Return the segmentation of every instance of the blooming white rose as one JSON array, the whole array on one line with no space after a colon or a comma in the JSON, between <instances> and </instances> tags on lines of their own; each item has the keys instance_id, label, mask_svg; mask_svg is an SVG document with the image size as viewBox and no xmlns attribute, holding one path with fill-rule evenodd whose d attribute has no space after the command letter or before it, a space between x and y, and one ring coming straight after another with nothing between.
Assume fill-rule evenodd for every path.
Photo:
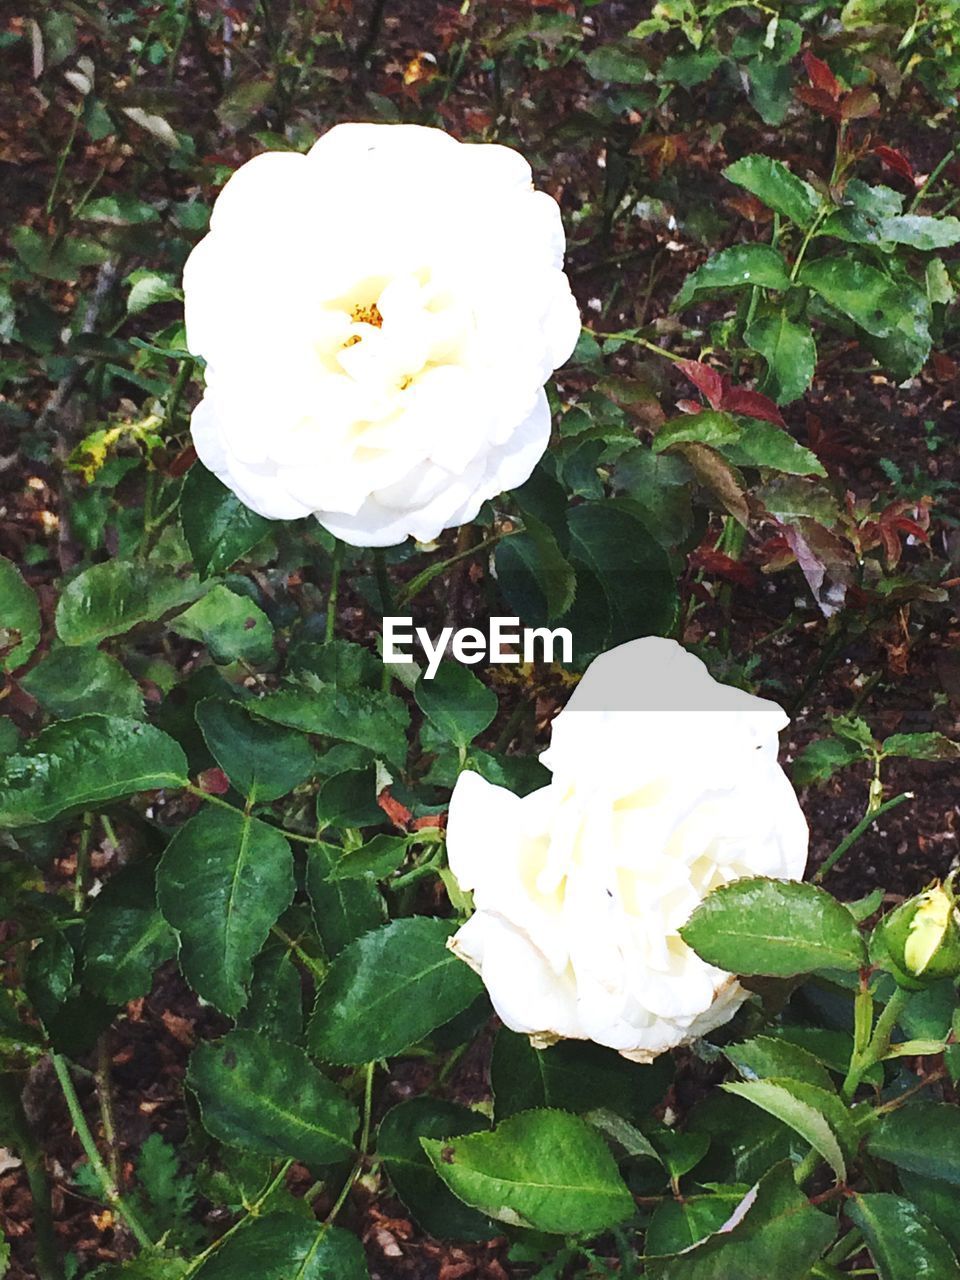
<instances>
[{"instance_id":1,"label":"blooming white rose","mask_svg":"<svg viewBox=\"0 0 960 1280\"><path fill-rule=\"evenodd\" d=\"M670 640L650 638L624 644L595 660L553 725L551 745L541 758L552 774L551 783L523 799L469 771L460 775L451 800L447 838L450 866L461 887L474 893L475 913L451 940L452 949L480 973L502 1022L542 1046L562 1037L592 1039L642 1063L727 1021L747 996L733 976L703 962L677 932L709 891L746 875L800 878L807 859L808 829L793 790L777 761L778 731L789 722L779 706L714 681L701 661Z\"/></svg>"},{"instance_id":2,"label":"blooming white rose","mask_svg":"<svg viewBox=\"0 0 960 1280\"><path fill-rule=\"evenodd\" d=\"M315 516L329 531L357 546L388 546L413 536L422 542L474 517L485 500L525 482L547 445L551 421L543 384L571 354L580 330L580 317L562 268L565 241L558 206L547 193L533 191L530 166L516 151L496 144L462 144L441 130L409 125L340 124L322 136L307 155L273 151L254 158L234 173L215 203L209 233L190 255L183 275L188 346L206 360L206 394L192 417L192 435L199 457L248 507L271 519Z\"/></svg>"}]
</instances>

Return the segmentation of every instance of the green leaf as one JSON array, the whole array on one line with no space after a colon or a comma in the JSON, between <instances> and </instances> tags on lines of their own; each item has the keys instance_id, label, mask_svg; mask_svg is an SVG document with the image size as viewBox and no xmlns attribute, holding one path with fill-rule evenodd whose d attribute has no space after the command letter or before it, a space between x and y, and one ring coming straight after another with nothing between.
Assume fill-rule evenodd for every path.
<instances>
[{"instance_id":1,"label":"green leaf","mask_svg":"<svg viewBox=\"0 0 960 1280\"><path fill-rule=\"evenodd\" d=\"M767 370L761 390L772 397L778 405L789 403L803 394L813 379L817 360L816 344L809 323L789 318L784 308L773 308L759 311L745 330L744 339L748 345L766 360Z\"/></svg>"},{"instance_id":2,"label":"green leaf","mask_svg":"<svg viewBox=\"0 0 960 1280\"><path fill-rule=\"evenodd\" d=\"M197 571L203 578L225 571L261 541L275 524L249 509L217 478L197 461L189 471L183 485L180 502L180 521Z\"/></svg>"},{"instance_id":3,"label":"green leaf","mask_svg":"<svg viewBox=\"0 0 960 1280\"><path fill-rule=\"evenodd\" d=\"M96 644L111 636L123 634L139 623L157 620L166 613L195 599L203 590L195 579L182 580L172 569L163 566L134 564L128 561L110 561L93 565L73 579L64 590L56 608L56 624L58 635L65 644L73 646Z\"/></svg>"},{"instance_id":4,"label":"green leaf","mask_svg":"<svg viewBox=\"0 0 960 1280\"><path fill-rule=\"evenodd\" d=\"M186 1082L198 1098L205 1129L222 1142L271 1156L296 1158L311 1167L349 1160L355 1153L353 1139L359 1124L359 1110L311 1062L302 1049L245 1029L230 1032L219 1044L202 1044L192 1053Z\"/></svg>"},{"instance_id":5,"label":"green leaf","mask_svg":"<svg viewBox=\"0 0 960 1280\"><path fill-rule=\"evenodd\" d=\"M150 988L155 970L177 952L176 936L156 907L154 878L149 869L141 865L133 865L113 877L94 901L84 926L83 947L84 962L83 985L110 1003L123 1004L146 993Z\"/></svg>"},{"instance_id":6,"label":"green leaf","mask_svg":"<svg viewBox=\"0 0 960 1280\"><path fill-rule=\"evenodd\" d=\"M937 217L906 214L881 219L880 232L883 239L921 250L933 250L951 246L960 241L960 219L951 216Z\"/></svg>"},{"instance_id":7,"label":"green leaf","mask_svg":"<svg viewBox=\"0 0 960 1280\"><path fill-rule=\"evenodd\" d=\"M955 1187L960 1186L960 1108L950 1104L924 1101L910 1104L882 1116L878 1125L868 1133L866 1146L871 1155L890 1162L903 1169L948 1183Z\"/></svg>"},{"instance_id":8,"label":"green leaf","mask_svg":"<svg viewBox=\"0 0 960 1280\"><path fill-rule=\"evenodd\" d=\"M318 830L330 826L344 829L365 827L384 823L385 816L377 801L378 772L376 764L371 764L362 768L346 770L335 773L323 782L316 797L316 813Z\"/></svg>"},{"instance_id":9,"label":"green leaf","mask_svg":"<svg viewBox=\"0 0 960 1280\"><path fill-rule=\"evenodd\" d=\"M462 1105L436 1098L421 1096L399 1104L387 1112L380 1124L376 1148L398 1196L424 1230L437 1238L467 1241L481 1241L494 1238L501 1230L492 1226L488 1218L463 1204L438 1178L421 1143L420 1138L443 1139L451 1135L464 1135L487 1130L490 1124L480 1113Z\"/></svg>"},{"instance_id":10,"label":"green leaf","mask_svg":"<svg viewBox=\"0 0 960 1280\"><path fill-rule=\"evenodd\" d=\"M399 868L405 857L409 845L407 837L379 834L359 847L347 850L337 859L330 872L332 879L356 879L371 875L377 880L384 880Z\"/></svg>"},{"instance_id":11,"label":"green leaf","mask_svg":"<svg viewBox=\"0 0 960 1280\"><path fill-rule=\"evenodd\" d=\"M197 1280L301 1280L370 1280L362 1247L357 1237L346 1230L291 1213L285 1212L250 1218L236 1233L225 1240L194 1274Z\"/></svg>"},{"instance_id":12,"label":"green leaf","mask_svg":"<svg viewBox=\"0 0 960 1280\"><path fill-rule=\"evenodd\" d=\"M956 1213L957 1195L955 1187L944 1181L901 1169L899 1173L899 1180L904 1195L921 1209L946 1238L955 1252L960 1253L960 1217Z\"/></svg>"},{"instance_id":13,"label":"green leaf","mask_svg":"<svg viewBox=\"0 0 960 1280\"><path fill-rule=\"evenodd\" d=\"M921 760L957 760L960 756L960 745L940 733L911 733L892 735L883 741L881 749L884 757L903 757Z\"/></svg>"},{"instance_id":14,"label":"green leaf","mask_svg":"<svg viewBox=\"0 0 960 1280\"><path fill-rule=\"evenodd\" d=\"M39 607L35 594L23 579L15 565L7 558L0 556L0 671L13 671L23 665L34 652L40 636L40 616Z\"/></svg>"},{"instance_id":15,"label":"green leaf","mask_svg":"<svg viewBox=\"0 0 960 1280\"><path fill-rule=\"evenodd\" d=\"M948 1242L937 1228L918 1207L902 1197L887 1193L856 1194L847 1204L845 1211L853 1223L862 1231L881 1280L946 1280L960 1276L957 1260Z\"/></svg>"},{"instance_id":16,"label":"green leaf","mask_svg":"<svg viewBox=\"0 0 960 1280\"><path fill-rule=\"evenodd\" d=\"M753 194L763 203L802 228L810 227L816 217L820 203L816 192L812 186L795 175L781 162L764 155L754 154L746 156L730 165L723 172L725 177Z\"/></svg>"},{"instance_id":17,"label":"green leaf","mask_svg":"<svg viewBox=\"0 0 960 1280\"><path fill-rule=\"evenodd\" d=\"M351 942L383 924L386 916L385 904L377 888L374 875L369 872L354 878L341 878L334 874L340 863L340 850L322 841L308 846L307 854L306 886L318 932L328 957L336 957Z\"/></svg>"},{"instance_id":18,"label":"green leaf","mask_svg":"<svg viewBox=\"0 0 960 1280\"><path fill-rule=\"evenodd\" d=\"M102 264L110 255L105 247L90 239L74 235L63 238L55 237L45 238L33 228L25 226L16 226L9 234L10 242L18 257L31 273L52 280L71 282L78 280L85 268Z\"/></svg>"},{"instance_id":19,"label":"green leaf","mask_svg":"<svg viewBox=\"0 0 960 1280\"><path fill-rule=\"evenodd\" d=\"M719 1193L685 1194L682 1200L670 1199L661 1203L654 1212L644 1237L644 1252L649 1255L666 1255L679 1253L722 1229L750 1188L739 1185Z\"/></svg>"},{"instance_id":20,"label":"green leaf","mask_svg":"<svg viewBox=\"0 0 960 1280\"><path fill-rule=\"evenodd\" d=\"M524 530L503 540L497 545L494 555L498 586L509 606L528 625L543 625L562 616L573 603L576 585L576 576L573 568L561 552L557 538L547 525L528 512L524 510Z\"/></svg>"},{"instance_id":21,"label":"green leaf","mask_svg":"<svg viewBox=\"0 0 960 1280\"><path fill-rule=\"evenodd\" d=\"M796 757L792 772L794 782L799 787L826 781L842 768L863 759L863 751L857 744L834 737L828 737L815 740L807 744Z\"/></svg>"},{"instance_id":22,"label":"green leaf","mask_svg":"<svg viewBox=\"0 0 960 1280\"><path fill-rule=\"evenodd\" d=\"M90 1280L182 1280L188 1265L187 1260L181 1258L152 1255L143 1255L123 1264L106 1264L90 1274Z\"/></svg>"},{"instance_id":23,"label":"green leaf","mask_svg":"<svg viewBox=\"0 0 960 1280\"><path fill-rule=\"evenodd\" d=\"M790 977L825 967L854 971L867 962L864 942L849 911L826 892L809 884L755 877L732 882L710 893L680 930L681 937L708 963L738 974Z\"/></svg>"},{"instance_id":24,"label":"green leaf","mask_svg":"<svg viewBox=\"0 0 960 1280\"><path fill-rule=\"evenodd\" d=\"M409 712L402 700L389 693L363 688L345 689L336 685L317 682L316 686L289 686L248 705L248 710L258 717L308 733L314 733L365 747L375 755L401 767L405 764L408 746L405 732L409 724Z\"/></svg>"},{"instance_id":25,"label":"green leaf","mask_svg":"<svg viewBox=\"0 0 960 1280\"><path fill-rule=\"evenodd\" d=\"M394 921L351 942L333 962L318 992L315 1010L307 1033L310 1052L327 1061L344 1064L357 1064L398 1054L467 1007L478 995L482 986L476 975L445 946L456 925L450 922L426 917L412 917Z\"/></svg>"},{"instance_id":26,"label":"green leaf","mask_svg":"<svg viewBox=\"0 0 960 1280\"><path fill-rule=\"evenodd\" d=\"M179 634L204 644L215 662L224 663L239 661L255 666L268 662L274 656L274 638L273 627L260 607L246 596L238 595L222 584L216 584L188 609L173 620L170 627Z\"/></svg>"},{"instance_id":27,"label":"green leaf","mask_svg":"<svg viewBox=\"0 0 960 1280\"><path fill-rule=\"evenodd\" d=\"M254 960L280 913L289 905L294 893L293 857L288 842L278 831L249 816L213 807L202 810L179 829L167 848L157 872L158 901L165 918L180 934L180 965L193 990L228 1015L235 1016L245 1004Z\"/></svg>"},{"instance_id":28,"label":"green leaf","mask_svg":"<svg viewBox=\"0 0 960 1280\"><path fill-rule=\"evenodd\" d=\"M502 1122L494 1131L441 1140L425 1138L422 1143L437 1173L460 1199L490 1216L510 1224L556 1234L594 1235L623 1221L634 1214L634 1202L605 1143L585 1121L561 1110L526 1111Z\"/></svg>"},{"instance_id":29,"label":"green leaf","mask_svg":"<svg viewBox=\"0 0 960 1280\"><path fill-rule=\"evenodd\" d=\"M289 1043L299 1043L303 1033L303 997L301 975L292 951L287 945L277 940L275 945L270 941L255 959L248 1003L237 1019L238 1026Z\"/></svg>"},{"instance_id":30,"label":"green leaf","mask_svg":"<svg viewBox=\"0 0 960 1280\"><path fill-rule=\"evenodd\" d=\"M752 1080L781 1077L802 1081L828 1091L833 1091L833 1083L829 1072L813 1054L787 1041L769 1036L758 1036L751 1040L723 1047L725 1055L745 1079Z\"/></svg>"},{"instance_id":31,"label":"green leaf","mask_svg":"<svg viewBox=\"0 0 960 1280\"><path fill-rule=\"evenodd\" d=\"M790 434L774 424L760 420L753 420L741 429L737 439L721 447L723 454L736 466L768 467L786 474L826 476L826 472L816 455L793 439Z\"/></svg>"},{"instance_id":32,"label":"green leaf","mask_svg":"<svg viewBox=\"0 0 960 1280\"><path fill-rule=\"evenodd\" d=\"M674 303L673 310L684 310L700 292L710 289L745 288L759 287L780 291L788 289L791 283L786 264L781 254L775 249L765 244L734 245L711 257L699 268L687 277Z\"/></svg>"},{"instance_id":33,"label":"green leaf","mask_svg":"<svg viewBox=\"0 0 960 1280\"><path fill-rule=\"evenodd\" d=\"M665 1260L647 1260L644 1271L652 1280L749 1280L808 1280L811 1267L836 1234L836 1221L812 1206L794 1183L792 1163L783 1161L768 1171L744 1198L736 1211L737 1221L681 1254Z\"/></svg>"},{"instance_id":34,"label":"green leaf","mask_svg":"<svg viewBox=\"0 0 960 1280\"><path fill-rule=\"evenodd\" d=\"M187 786L188 763L178 743L154 727L135 720L97 715L87 715L54 723L4 761L0 770L0 826L16 827L47 822L61 814L87 807L94 807L138 792Z\"/></svg>"},{"instance_id":35,"label":"green leaf","mask_svg":"<svg viewBox=\"0 0 960 1280\"><path fill-rule=\"evenodd\" d=\"M688 442L716 445L736 441L741 433L741 428L729 413L712 410L706 410L695 414L686 414L666 422L658 429L653 442L654 452L659 453L676 444Z\"/></svg>"},{"instance_id":36,"label":"green leaf","mask_svg":"<svg viewBox=\"0 0 960 1280\"><path fill-rule=\"evenodd\" d=\"M640 84L651 78L651 72L646 62L636 50L624 49L615 45L602 45L595 48L582 58L591 77L595 80L603 82L627 84Z\"/></svg>"},{"instance_id":37,"label":"green leaf","mask_svg":"<svg viewBox=\"0 0 960 1280\"><path fill-rule=\"evenodd\" d=\"M606 1107L634 1121L642 1121L664 1097L672 1078L672 1062L667 1054L646 1065L632 1063L611 1049L586 1041L564 1040L544 1050L533 1049L526 1037L501 1027L495 1040L491 1068L491 1078L497 1122L517 1113L539 1107L551 1107L579 1113Z\"/></svg>"},{"instance_id":38,"label":"green leaf","mask_svg":"<svg viewBox=\"0 0 960 1280\"><path fill-rule=\"evenodd\" d=\"M208 697L196 705L195 716L207 745L218 764L238 791L253 803L273 800L286 796L314 774L317 764L316 753L304 734L255 719L240 703Z\"/></svg>"},{"instance_id":39,"label":"green leaf","mask_svg":"<svg viewBox=\"0 0 960 1280\"><path fill-rule=\"evenodd\" d=\"M846 256L841 256L806 263L799 273L799 282L815 291L832 307L848 317L869 334L881 338L890 337L905 311L899 288L889 277L870 265Z\"/></svg>"},{"instance_id":40,"label":"green leaf","mask_svg":"<svg viewBox=\"0 0 960 1280\"><path fill-rule=\"evenodd\" d=\"M59 718L69 718L92 712L138 719L143 716L143 698L137 682L115 657L94 647L58 646L50 651L20 682L22 687L43 706L48 713Z\"/></svg>"},{"instance_id":41,"label":"green leaf","mask_svg":"<svg viewBox=\"0 0 960 1280\"><path fill-rule=\"evenodd\" d=\"M822 1108L826 1099L842 1108L842 1104L834 1093L794 1081L776 1080L757 1080L744 1082L730 1082L721 1086L725 1091L744 1098L793 1129L829 1163L840 1183L846 1181L846 1165L838 1134L829 1122Z\"/></svg>"},{"instance_id":42,"label":"green leaf","mask_svg":"<svg viewBox=\"0 0 960 1280\"><path fill-rule=\"evenodd\" d=\"M422 676L415 687L414 694L418 706L443 736L460 748L466 748L495 718L498 710L498 699L494 691L480 681L467 667L456 661L446 661L441 663L433 680Z\"/></svg>"},{"instance_id":43,"label":"green leaf","mask_svg":"<svg viewBox=\"0 0 960 1280\"><path fill-rule=\"evenodd\" d=\"M678 606L676 583L667 553L647 530L629 500L586 501L568 512L571 541L571 559L584 567L578 574L578 596L573 610L564 620L571 630L578 657L642 636L669 634ZM605 606L609 620L602 636L589 627L596 624L596 612L589 594L580 590L591 578ZM624 583L632 583L631 591L624 591Z\"/></svg>"}]
</instances>

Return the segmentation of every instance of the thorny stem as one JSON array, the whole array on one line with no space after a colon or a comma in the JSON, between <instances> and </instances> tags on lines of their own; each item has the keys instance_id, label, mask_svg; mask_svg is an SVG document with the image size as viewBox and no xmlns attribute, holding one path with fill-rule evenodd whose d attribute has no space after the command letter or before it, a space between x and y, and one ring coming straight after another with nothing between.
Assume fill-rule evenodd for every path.
<instances>
[{"instance_id":1,"label":"thorny stem","mask_svg":"<svg viewBox=\"0 0 960 1280\"><path fill-rule=\"evenodd\" d=\"M107 1147L107 1164L114 1183L119 1186L120 1170L120 1154L118 1145L113 1106L110 1073L110 1059L108 1041L109 1031L105 1031L98 1040L97 1049L97 1063L95 1076L104 1140Z\"/></svg>"},{"instance_id":2,"label":"thorny stem","mask_svg":"<svg viewBox=\"0 0 960 1280\"><path fill-rule=\"evenodd\" d=\"M613 339L635 343L675 363L681 362L684 358L644 338L629 331L613 332L604 332L586 329L584 331L596 338Z\"/></svg>"},{"instance_id":3,"label":"thorny stem","mask_svg":"<svg viewBox=\"0 0 960 1280\"><path fill-rule=\"evenodd\" d=\"M51 1060L60 1083L74 1128L91 1166L101 1185L106 1200L123 1219L139 1244L146 1250L153 1250L153 1243L132 1207L125 1201L102 1160L83 1112L65 1059L60 1054L52 1053Z\"/></svg>"},{"instance_id":4,"label":"thorny stem","mask_svg":"<svg viewBox=\"0 0 960 1280\"><path fill-rule=\"evenodd\" d=\"M813 883L820 883L859 838L865 833L867 829L883 815L906 801L914 799L914 793L906 792L890 799L872 811L868 811L857 825L843 839L826 859L813 877Z\"/></svg>"},{"instance_id":5,"label":"thorny stem","mask_svg":"<svg viewBox=\"0 0 960 1280\"><path fill-rule=\"evenodd\" d=\"M512 532L501 532L493 535L476 545L457 553L443 561L429 566L407 583L400 592L395 603L395 607L403 607L407 604L436 577L442 574L451 566L468 557L481 554L505 538L512 536Z\"/></svg>"},{"instance_id":6,"label":"thorny stem","mask_svg":"<svg viewBox=\"0 0 960 1280\"><path fill-rule=\"evenodd\" d=\"M899 986L890 998L876 1022L869 1044L861 1053L855 1046L848 1072L842 1087L842 1094L847 1103L852 1100L866 1071L885 1056L889 1048L892 1034L899 1018L911 994ZM865 995L862 990L857 999L863 1001ZM873 1000L867 991L864 999Z\"/></svg>"},{"instance_id":7,"label":"thorny stem","mask_svg":"<svg viewBox=\"0 0 960 1280\"><path fill-rule=\"evenodd\" d=\"M78 914L82 911L85 898L85 882L92 828L93 816L92 811L84 811L78 848L73 897L74 909Z\"/></svg>"},{"instance_id":8,"label":"thorny stem","mask_svg":"<svg viewBox=\"0 0 960 1280\"><path fill-rule=\"evenodd\" d=\"M341 1191L324 1221L325 1227L333 1223L361 1172L366 1161L369 1145L371 1125L373 1081L376 1063L371 1061L365 1065L365 1080L362 1125L358 1158Z\"/></svg>"}]
</instances>

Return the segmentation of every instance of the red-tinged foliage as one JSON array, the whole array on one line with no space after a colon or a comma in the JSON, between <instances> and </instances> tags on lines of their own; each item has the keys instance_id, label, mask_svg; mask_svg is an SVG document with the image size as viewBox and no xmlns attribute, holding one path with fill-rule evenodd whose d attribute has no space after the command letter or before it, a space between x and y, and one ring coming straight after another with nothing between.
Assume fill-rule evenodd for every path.
<instances>
[{"instance_id":1,"label":"red-tinged foliage","mask_svg":"<svg viewBox=\"0 0 960 1280\"><path fill-rule=\"evenodd\" d=\"M909 181L915 184L916 180L914 169L910 161L900 150L884 145L880 145L873 148L873 153L880 159L881 163Z\"/></svg>"},{"instance_id":2,"label":"red-tinged foliage","mask_svg":"<svg viewBox=\"0 0 960 1280\"><path fill-rule=\"evenodd\" d=\"M204 793L218 796L226 794L230 787L230 783L226 774L220 768L212 767L198 774L198 786Z\"/></svg>"},{"instance_id":3,"label":"red-tinged foliage","mask_svg":"<svg viewBox=\"0 0 960 1280\"><path fill-rule=\"evenodd\" d=\"M712 409L739 414L766 421L782 427L787 426L780 411L773 401L761 393L745 388L731 385L728 377L702 362L684 360L677 362L677 366L704 396ZM685 412L697 412L701 407L693 402L684 400L677 405Z\"/></svg>"},{"instance_id":4,"label":"red-tinged foliage","mask_svg":"<svg viewBox=\"0 0 960 1280\"><path fill-rule=\"evenodd\" d=\"M408 830L412 819L412 813L407 807L393 797L387 787L378 794L377 801L379 806L395 826L404 831Z\"/></svg>"},{"instance_id":5,"label":"red-tinged foliage","mask_svg":"<svg viewBox=\"0 0 960 1280\"><path fill-rule=\"evenodd\" d=\"M194 446L190 444L178 452L170 462L166 470L167 475L172 478L176 478L185 474L197 460L198 455Z\"/></svg>"},{"instance_id":6,"label":"red-tinged foliage","mask_svg":"<svg viewBox=\"0 0 960 1280\"><path fill-rule=\"evenodd\" d=\"M725 581L754 590L758 588L758 575L753 568L712 547L702 545L690 557L690 565Z\"/></svg>"},{"instance_id":7,"label":"red-tinged foliage","mask_svg":"<svg viewBox=\"0 0 960 1280\"><path fill-rule=\"evenodd\" d=\"M841 85L825 61L819 59L808 50L803 53L803 64L811 83L814 88L826 94L834 102L839 100L841 93Z\"/></svg>"},{"instance_id":8,"label":"red-tinged foliage","mask_svg":"<svg viewBox=\"0 0 960 1280\"><path fill-rule=\"evenodd\" d=\"M880 103L876 94L867 86L859 86L848 94L844 95L840 104L840 111L841 119L845 121L870 117L878 114L880 110Z\"/></svg>"},{"instance_id":9,"label":"red-tinged foliage","mask_svg":"<svg viewBox=\"0 0 960 1280\"><path fill-rule=\"evenodd\" d=\"M811 86L801 85L794 88L794 95L806 105L821 114L835 121L839 121L841 117L840 109L836 101L828 94Z\"/></svg>"}]
</instances>

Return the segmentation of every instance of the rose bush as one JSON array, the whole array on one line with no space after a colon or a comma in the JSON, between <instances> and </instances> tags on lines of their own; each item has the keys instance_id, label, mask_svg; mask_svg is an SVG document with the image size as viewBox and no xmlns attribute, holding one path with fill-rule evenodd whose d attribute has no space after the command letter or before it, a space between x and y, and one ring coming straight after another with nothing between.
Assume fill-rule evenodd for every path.
<instances>
[{"instance_id":1,"label":"rose bush","mask_svg":"<svg viewBox=\"0 0 960 1280\"><path fill-rule=\"evenodd\" d=\"M682 940L678 931L705 896L719 885L747 876L801 877L807 860L807 826L792 788L777 761L777 735L788 719L777 705L714 681L701 661L670 640L647 638L622 645L593 662L553 726L551 746L540 758L553 774L550 784L522 798L472 772L461 773L452 797L448 831L449 860L461 888L473 891L476 912L451 940L453 950L479 972L502 1021L542 1046L564 1037L594 1040L640 1062L705 1033L731 1018L747 994L731 975L704 962Z\"/></svg>"},{"instance_id":2,"label":"rose bush","mask_svg":"<svg viewBox=\"0 0 960 1280\"><path fill-rule=\"evenodd\" d=\"M389 546L411 535L423 542L475 516L484 501L525 481L548 444L551 420L543 383L574 349L581 323L563 270L564 236L558 207L550 195L532 190L530 166L514 149L494 144L463 145L440 130L411 125L343 124L323 135L307 155L276 151L257 156L234 174L215 203L210 232L191 254L183 273L188 345L206 361L206 394L192 416L192 434L199 457L248 507L271 519L315 516L333 534L357 546Z\"/></svg>"}]
</instances>

